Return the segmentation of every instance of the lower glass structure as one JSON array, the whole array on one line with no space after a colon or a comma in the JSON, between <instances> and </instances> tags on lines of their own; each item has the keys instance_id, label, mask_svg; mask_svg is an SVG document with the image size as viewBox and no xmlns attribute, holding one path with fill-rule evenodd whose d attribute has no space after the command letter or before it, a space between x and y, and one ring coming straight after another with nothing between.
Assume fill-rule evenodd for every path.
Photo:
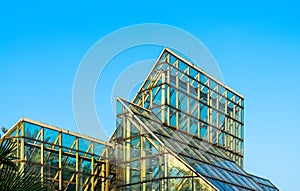
<instances>
[{"instance_id":1,"label":"lower glass structure","mask_svg":"<svg viewBox=\"0 0 300 191\"><path fill-rule=\"evenodd\" d=\"M108 159L112 153L112 145L106 142L85 136L42 123L26 118L22 118L16 125L5 134L5 139L10 139L16 142L18 147L14 155L19 159L15 160L21 169L29 167L41 172L41 176L53 182L54 186L56 190L108 190L110 185L109 180L109 176L113 175L113 169L110 173L110 167Z\"/></svg>"}]
</instances>

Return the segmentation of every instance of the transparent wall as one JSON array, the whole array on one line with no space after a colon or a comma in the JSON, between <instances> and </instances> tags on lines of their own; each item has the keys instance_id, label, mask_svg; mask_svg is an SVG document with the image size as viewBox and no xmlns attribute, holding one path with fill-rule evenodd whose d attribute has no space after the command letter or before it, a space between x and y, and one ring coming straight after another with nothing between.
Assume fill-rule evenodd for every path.
<instances>
[{"instance_id":1,"label":"transparent wall","mask_svg":"<svg viewBox=\"0 0 300 191\"><path fill-rule=\"evenodd\" d=\"M57 190L106 190L106 187L109 176L108 162L107 158L108 150L111 146L106 143L91 138L85 137L84 138L78 134L52 127L43 126L43 124L25 120L20 123L11 130L7 137L18 142L18 148L15 154L18 164L21 168L25 168L29 167L41 172L41 176L51 180Z\"/></svg>"},{"instance_id":2,"label":"transparent wall","mask_svg":"<svg viewBox=\"0 0 300 191\"><path fill-rule=\"evenodd\" d=\"M135 103L154 112L167 125L175 127L179 130L185 132L217 146L221 148L239 165L243 167L243 157L244 153L243 144L244 121L243 116L244 106L244 102L242 97L225 86L198 69L182 60L166 50L152 70L149 76L138 93L134 100Z\"/></svg>"}]
</instances>

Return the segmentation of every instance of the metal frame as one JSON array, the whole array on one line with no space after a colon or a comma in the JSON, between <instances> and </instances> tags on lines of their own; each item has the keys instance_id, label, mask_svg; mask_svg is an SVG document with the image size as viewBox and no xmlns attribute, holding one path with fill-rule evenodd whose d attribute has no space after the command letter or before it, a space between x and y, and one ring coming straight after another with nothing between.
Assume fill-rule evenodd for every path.
<instances>
[{"instance_id":1,"label":"metal frame","mask_svg":"<svg viewBox=\"0 0 300 191\"><path fill-rule=\"evenodd\" d=\"M117 171L115 172L120 175L120 177L116 184L117 190L139 190L143 191L150 190L159 190L163 191L176 190L193 190L218 191L218 189L179 157L161 141L151 131L144 122L139 119L126 105L124 101L117 97L117 105L119 106L117 112L117 128L112 137L112 139L117 145L116 150L118 160L116 162ZM140 114L144 111L150 112L140 107Z\"/></svg>"},{"instance_id":2,"label":"metal frame","mask_svg":"<svg viewBox=\"0 0 300 191\"><path fill-rule=\"evenodd\" d=\"M41 174L41 176L53 182L56 190L99 190L108 191L109 187L109 175L113 173L110 172L110 166L108 158L108 150L114 146L109 143L56 127L36 121L27 118L23 118L3 136L3 139L11 139L17 142L18 146L15 155L18 159L16 161L21 169L28 167L38 170Z\"/></svg>"},{"instance_id":3,"label":"metal frame","mask_svg":"<svg viewBox=\"0 0 300 191\"><path fill-rule=\"evenodd\" d=\"M180 131L184 131L212 144L224 150L238 165L243 166L244 148L243 150L244 134L244 121L243 117L244 107L244 100L243 96L234 91L209 75L169 49L165 48L145 81L136 96L133 102L145 108L149 109L158 115L163 122L170 126L176 127ZM207 115L205 119L201 118L203 114ZM201 132L206 132L203 136Z\"/></svg>"}]
</instances>

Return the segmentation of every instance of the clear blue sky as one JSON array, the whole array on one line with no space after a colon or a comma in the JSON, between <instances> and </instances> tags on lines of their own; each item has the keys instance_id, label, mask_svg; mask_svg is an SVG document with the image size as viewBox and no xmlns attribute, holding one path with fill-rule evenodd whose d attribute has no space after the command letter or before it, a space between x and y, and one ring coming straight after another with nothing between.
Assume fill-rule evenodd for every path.
<instances>
[{"instance_id":1,"label":"clear blue sky","mask_svg":"<svg viewBox=\"0 0 300 191\"><path fill-rule=\"evenodd\" d=\"M299 84L300 80L300 7L297 1L252 1L246 4L239 1L224 1L208 3L185 1L178 2L172 1L138 1L130 3L127 1L107 3L62 1L15 1L7 2L1 1L0 8L0 126L11 127L20 117L24 116L71 130L76 130L72 109L72 94L73 82L76 72L81 60L85 54L94 43L105 35L119 28L134 24L154 22L177 26L193 34L205 44L217 60L223 74L226 84L245 96L245 170L270 179L282 190L299 191L300 151L300 126L298 120L300 116L300 88ZM153 54L145 55L145 57L151 57L158 52L153 50ZM98 90L96 95L102 96Z\"/></svg>"}]
</instances>

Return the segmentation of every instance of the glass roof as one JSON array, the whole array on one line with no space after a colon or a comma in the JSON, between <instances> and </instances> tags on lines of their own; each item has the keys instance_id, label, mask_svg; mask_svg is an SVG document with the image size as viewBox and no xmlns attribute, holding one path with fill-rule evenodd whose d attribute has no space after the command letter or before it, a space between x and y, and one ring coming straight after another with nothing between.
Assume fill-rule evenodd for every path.
<instances>
[{"instance_id":1,"label":"glass roof","mask_svg":"<svg viewBox=\"0 0 300 191\"><path fill-rule=\"evenodd\" d=\"M270 181L264 178L259 177L255 175L249 174L265 191L279 191L279 189L274 186Z\"/></svg>"},{"instance_id":2,"label":"glass roof","mask_svg":"<svg viewBox=\"0 0 300 191\"><path fill-rule=\"evenodd\" d=\"M197 172L208 180L220 190L264 190L257 182L253 180L251 176L231 160L220 150L216 147L199 139L167 126L161 123L158 117L156 116L150 111L126 101L122 100L120 101L129 108L134 114L146 127L150 134L154 135L160 142L169 151L177 156Z\"/></svg>"}]
</instances>

